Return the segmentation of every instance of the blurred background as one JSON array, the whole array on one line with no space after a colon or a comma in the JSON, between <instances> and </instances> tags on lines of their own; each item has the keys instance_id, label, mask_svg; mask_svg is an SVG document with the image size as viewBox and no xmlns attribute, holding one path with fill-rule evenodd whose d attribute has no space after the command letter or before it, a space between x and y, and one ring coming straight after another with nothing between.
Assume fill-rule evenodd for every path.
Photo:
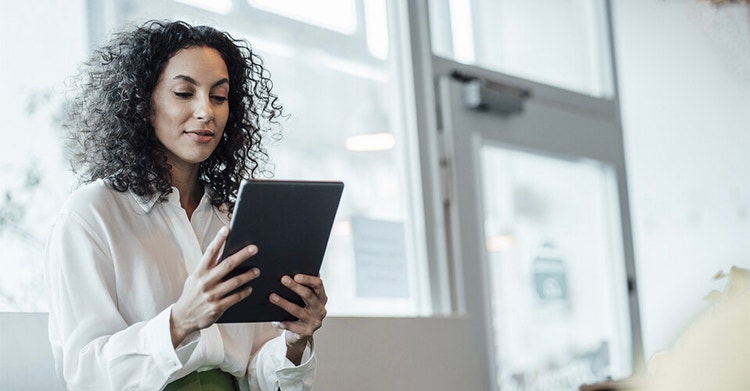
<instances>
[{"instance_id":1,"label":"blurred background","mask_svg":"<svg viewBox=\"0 0 750 391\"><path fill-rule=\"evenodd\" d=\"M351 326L395 320L394 329L377 336L387 342L399 337L436 345L457 339L456 357L472 357L454 376L479 377L477 389L528 390L577 389L578 384L628 376L657 351L669 349L686 326L710 305L703 296L725 284L712 276L733 266L750 268L750 7L746 3L693 0L313 0L67 0L33 0L0 2L0 108L3 119L0 152L0 313L45 313L43 254L46 236L64 199L77 186L66 159L60 124L68 90L66 82L93 47L105 41L111 32L152 19L177 19L211 25L248 40L270 70L275 90L290 117L282 123L283 139L268 144L275 179L340 179L347 184L322 269L329 297L329 336ZM439 319L460 319L465 335L437 326ZM385 378L362 384L360 389L396 389ZM361 351L375 362L393 352ZM339 382L364 376L352 372Z\"/></svg>"}]
</instances>

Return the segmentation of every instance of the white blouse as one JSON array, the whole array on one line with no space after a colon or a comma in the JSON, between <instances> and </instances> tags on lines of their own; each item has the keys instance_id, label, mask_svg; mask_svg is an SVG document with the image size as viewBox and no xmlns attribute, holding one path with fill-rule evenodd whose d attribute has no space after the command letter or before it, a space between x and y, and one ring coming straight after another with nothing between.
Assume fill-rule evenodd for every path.
<instances>
[{"instance_id":1,"label":"white blouse","mask_svg":"<svg viewBox=\"0 0 750 391\"><path fill-rule=\"evenodd\" d=\"M73 390L161 390L170 382L195 371L218 368L237 377L242 390L311 390L316 363L311 347L306 350L301 365L296 367L287 359L284 337L268 323L238 324L215 324L190 336L176 349L172 346L169 321L172 306L180 296L187 276L199 263L206 248L220 228L230 223L228 215L211 205L208 188L189 221L175 188L167 201L145 200L130 192L118 192L100 180L76 190L65 203L49 236L46 251L46 285L49 302L49 335L58 374Z\"/></svg>"}]
</instances>

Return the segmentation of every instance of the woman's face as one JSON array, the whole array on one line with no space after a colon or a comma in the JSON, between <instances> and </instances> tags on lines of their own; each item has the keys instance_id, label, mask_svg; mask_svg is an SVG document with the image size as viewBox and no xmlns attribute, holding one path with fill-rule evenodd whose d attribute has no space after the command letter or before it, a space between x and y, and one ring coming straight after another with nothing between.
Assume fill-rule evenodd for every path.
<instances>
[{"instance_id":1,"label":"woman's face","mask_svg":"<svg viewBox=\"0 0 750 391\"><path fill-rule=\"evenodd\" d=\"M229 92L229 78L226 64L217 50L205 47L190 47L179 51L169 59L157 83L152 96L152 108L151 122L157 138L166 149L168 162L173 168L184 169L195 168L201 162L207 159L215 149L221 139L229 114L228 96Z\"/></svg>"}]
</instances>

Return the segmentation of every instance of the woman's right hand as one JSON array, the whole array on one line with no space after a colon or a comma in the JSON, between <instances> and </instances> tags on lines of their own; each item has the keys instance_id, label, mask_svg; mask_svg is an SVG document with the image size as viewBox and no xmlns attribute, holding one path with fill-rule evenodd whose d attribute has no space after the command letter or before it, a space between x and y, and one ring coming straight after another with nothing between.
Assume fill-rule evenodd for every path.
<instances>
[{"instance_id":1,"label":"woman's right hand","mask_svg":"<svg viewBox=\"0 0 750 391\"><path fill-rule=\"evenodd\" d=\"M250 245L219 262L220 250L228 235L229 230L224 226L209 245L199 265L186 279L181 296L173 306L170 321L170 328L173 346L178 346L190 333L212 325L228 308L247 297L251 294L252 288L237 289L258 276L260 272L256 267L224 281L224 277L232 270L248 258L256 254L258 250L256 246Z\"/></svg>"}]
</instances>

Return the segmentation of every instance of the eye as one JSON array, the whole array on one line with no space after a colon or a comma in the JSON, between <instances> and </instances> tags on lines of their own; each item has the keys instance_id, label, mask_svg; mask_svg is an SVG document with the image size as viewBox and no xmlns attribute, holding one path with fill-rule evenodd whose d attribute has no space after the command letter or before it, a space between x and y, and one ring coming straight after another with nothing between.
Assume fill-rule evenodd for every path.
<instances>
[{"instance_id":1,"label":"eye","mask_svg":"<svg viewBox=\"0 0 750 391\"><path fill-rule=\"evenodd\" d=\"M215 103L220 104L221 104L227 101L228 99L227 97L218 95L212 95L211 98Z\"/></svg>"},{"instance_id":2,"label":"eye","mask_svg":"<svg viewBox=\"0 0 750 391\"><path fill-rule=\"evenodd\" d=\"M180 98L189 98L193 96L193 93L189 92L174 92L174 95Z\"/></svg>"}]
</instances>

